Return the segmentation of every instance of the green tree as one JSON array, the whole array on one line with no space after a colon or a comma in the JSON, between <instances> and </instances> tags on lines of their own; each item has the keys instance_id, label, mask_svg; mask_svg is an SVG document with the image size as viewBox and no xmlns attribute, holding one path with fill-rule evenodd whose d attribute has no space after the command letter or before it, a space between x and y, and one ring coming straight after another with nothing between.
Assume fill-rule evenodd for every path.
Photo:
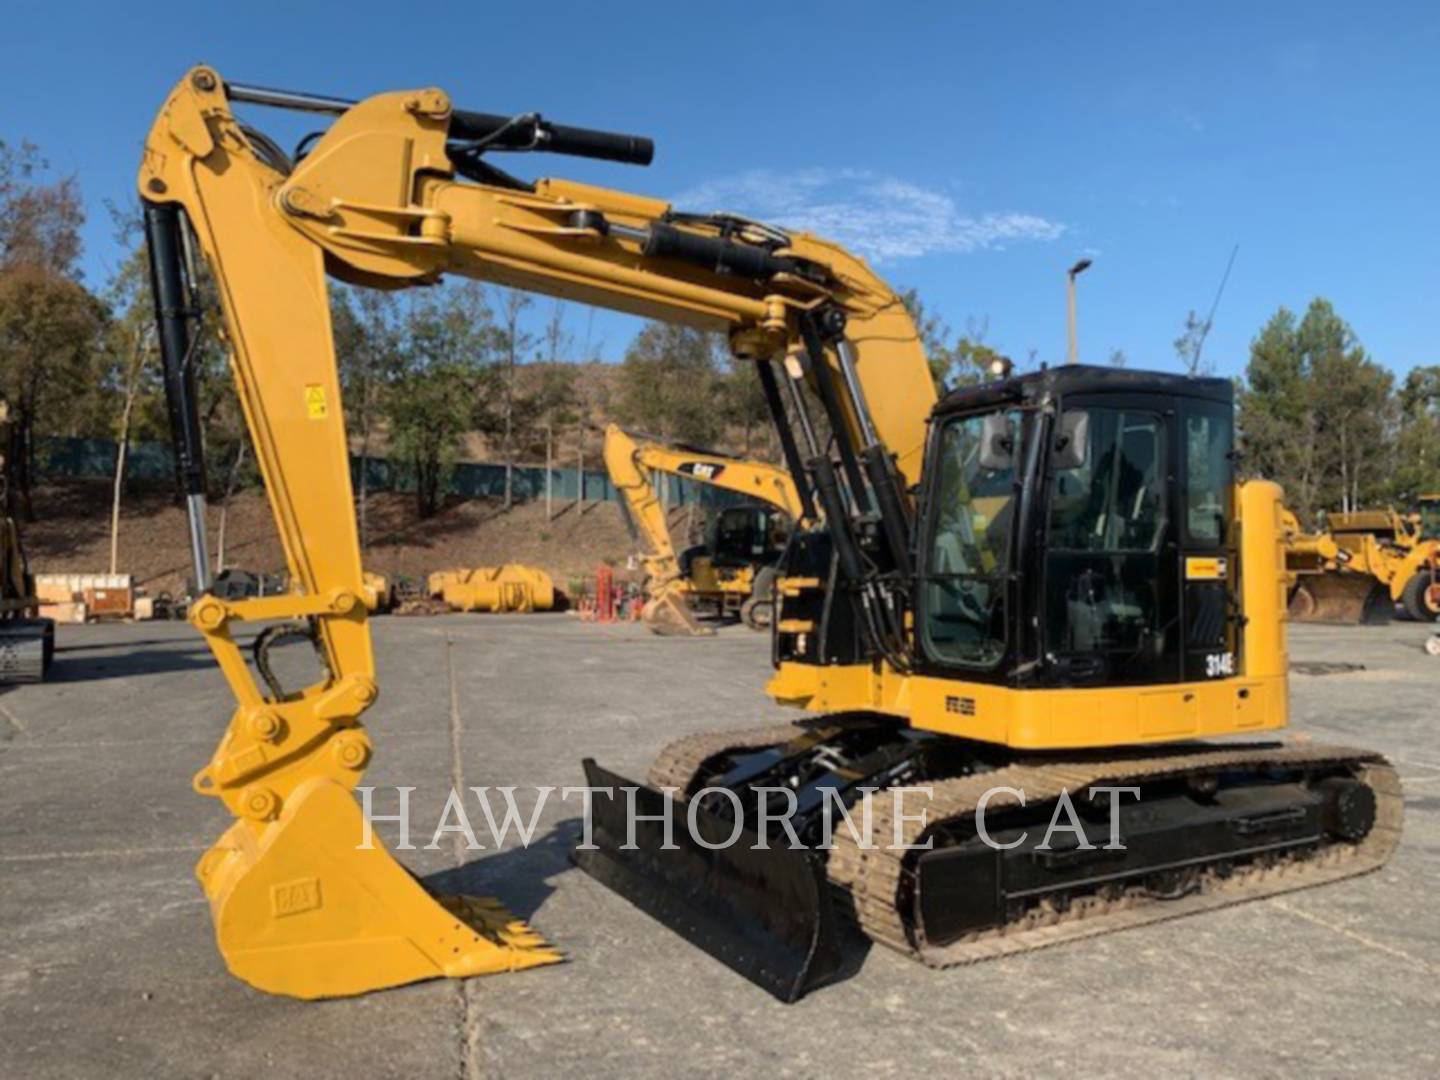
<instances>
[{"instance_id":1,"label":"green tree","mask_svg":"<svg viewBox=\"0 0 1440 1080\"><path fill-rule=\"evenodd\" d=\"M1178 360L1189 377L1201 377L1213 373L1213 364L1202 356L1203 346L1211 327L1210 320L1200 318L1193 309L1187 315L1181 334L1174 340L1173 344Z\"/></svg>"},{"instance_id":2,"label":"green tree","mask_svg":"<svg viewBox=\"0 0 1440 1080\"><path fill-rule=\"evenodd\" d=\"M143 241L140 208L137 204L110 207L116 242L130 251L108 283L104 296L113 316L100 361L100 406L87 434L104 433L118 438L121 425L136 439L170 440L172 436L164 387L164 375L155 338L155 320L150 286L148 253ZM195 374L208 488L212 492L218 487L226 501L236 488L260 482L251 448L249 432L235 388L217 289L204 259L198 259L193 287L189 361ZM177 460L173 495L178 506L184 500ZM128 422L124 419L128 390L134 390Z\"/></svg>"},{"instance_id":3,"label":"green tree","mask_svg":"<svg viewBox=\"0 0 1440 1080\"><path fill-rule=\"evenodd\" d=\"M914 324L931 370L932 377L939 391L944 392L956 359L949 344L951 328L942 317L927 308L917 289L911 287L900 293L900 298Z\"/></svg>"},{"instance_id":4,"label":"green tree","mask_svg":"<svg viewBox=\"0 0 1440 1080\"><path fill-rule=\"evenodd\" d=\"M23 141L17 148L0 139L0 266L23 265L40 268L54 274L79 278L75 266L81 251L80 230L84 222L83 206L77 182L73 177L44 180L49 167L36 145Z\"/></svg>"},{"instance_id":5,"label":"green tree","mask_svg":"<svg viewBox=\"0 0 1440 1080\"><path fill-rule=\"evenodd\" d=\"M484 392L491 373L496 332L482 288L472 281L417 297L402 322L397 371L385 394L383 410L395 455L411 469L415 480L417 513L423 518L433 516L441 507L446 479L457 455L461 437L473 428L477 405L494 397Z\"/></svg>"},{"instance_id":6,"label":"green tree","mask_svg":"<svg viewBox=\"0 0 1440 1080\"><path fill-rule=\"evenodd\" d=\"M979 384L990 378L997 362L1009 360L999 351L985 342L989 331L989 317L967 319L965 333L957 337L944 319L927 308L916 289L910 288L901 293L900 298L912 318L928 361L937 390L942 394L951 389Z\"/></svg>"},{"instance_id":7,"label":"green tree","mask_svg":"<svg viewBox=\"0 0 1440 1080\"><path fill-rule=\"evenodd\" d=\"M724 429L723 377L719 357L724 345L719 335L670 324L650 323L637 335L627 351L620 371L618 412L621 422L667 439L709 446L717 442Z\"/></svg>"},{"instance_id":8,"label":"green tree","mask_svg":"<svg viewBox=\"0 0 1440 1080\"><path fill-rule=\"evenodd\" d=\"M1383 501L1388 494L1396 420L1393 374L1372 360L1355 339L1352 331L1325 300L1311 303L1298 331L1302 349L1310 359L1311 391L1315 394L1321 483L1320 496L1325 506L1351 511Z\"/></svg>"},{"instance_id":9,"label":"green tree","mask_svg":"<svg viewBox=\"0 0 1440 1080\"><path fill-rule=\"evenodd\" d=\"M374 290L355 290L343 287L332 290L331 300L333 325L347 433L355 448L359 461L355 498L358 530L362 551L369 543L369 463L389 386L402 374L402 329L398 305L392 294Z\"/></svg>"},{"instance_id":10,"label":"green tree","mask_svg":"<svg viewBox=\"0 0 1440 1080\"><path fill-rule=\"evenodd\" d=\"M126 485L126 466L130 443L146 406L161 395L155 321L148 282L148 257L143 247L134 249L114 274L105 295L111 314L104 342L103 380L105 396L112 405L93 427L113 435L117 445L112 494L110 538L110 573L118 572L118 539L122 501ZM117 416L113 401L120 402ZM129 232L122 227L122 238Z\"/></svg>"},{"instance_id":11,"label":"green tree","mask_svg":"<svg viewBox=\"0 0 1440 1080\"><path fill-rule=\"evenodd\" d=\"M985 322L976 323L972 321L967 329L967 333L958 339L952 351L954 362L948 388L953 389L963 386L973 386L992 378L998 364L1009 364L1009 358L984 342Z\"/></svg>"},{"instance_id":12,"label":"green tree","mask_svg":"<svg viewBox=\"0 0 1440 1080\"><path fill-rule=\"evenodd\" d=\"M1418 495L1440 492L1440 365L1412 368L1398 394L1399 417L1391 495L1401 506L1409 506Z\"/></svg>"},{"instance_id":13,"label":"green tree","mask_svg":"<svg viewBox=\"0 0 1440 1080\"><path fill-rule=\"evenodd\" d=\"M7 512L21 511L29 521L34 519L32 496L35 438L38 433L81 434L76 401L93 393L95 361L106 325L106 311L102 302L76 281L38 265L18 265L0 270L0 395L8 402L10 417L10 444L5 450L6 488L11 504Z\"/></svg>"},{"instance_id":14,"label":"green tree","mask_svg":"<svg viewBox=\"0 0 1440 1080\"><path fill-rule=\"evenodd\" d=\"M1286 488L1288 504L1309 523L1326 507L1350 509L1381 500L1387 495L1390 447L1395 425L1393 379L1389 372L1370 359L1328 300L1315 299L1300 320L1282 306L1251 344L1251 354L1239 400L1239 424L1248 470L1278 481Z\"/></svg>"},{"instance_id":15,"label":"green tree","mask_svg":"<svg viewBox=\"0 0 1440 1080\"><path fill-rule=\"evenodd\" d=\"M522 324L523 315L533 304L532 298L525 292L515 289L501 290L500 320L497 342L501 366L501 441L505 470L504 505L507 510L513 506L513 474L517 428L517 410L520 404L517 383L518 368L535 345L536 339Z\"/></svg>"},{"instance_id":16,"label":"green tree","mask_svg":"<svg viewBox=\"0 0 1440 1080\"><path fill-rule=\"evenodd\" d=\"M562 362L535 364L517 397L516 416L516 445L519 453L533 460L544 455L548 441L553 445L555 432L574 427L581 422L582 403L577 384L577 365Z\"/></svg>"},{"instance_id":17,"label":"green tree","mask_svg":"<svg viewBox=\"0 0 1440 1080\"><path fill-rule=\"evenodd\" d=\"M8 508L33 519L32 492L35 438L40 433L77 434L88 429L98 392L97 361L107 316L104 304L82 285L77 268L84 212L74 178L48 179L46 163L31 143L13 147L0 140L0 391L10 408L9 445L4 448Z\"/></svg>"},{"instance_id":18,"label":"green tree","mask_svg":"<svg viewBox=\"0 0 1440 1080\"><path fill-rule=\"evenodd\" d=\"M758 372L756 361L729 356L727 368L721 375L721 395L727 424L740 430L741 438L740 451L744 456L772 460L778 457L778 439L775 435L773 422Z\"/></svg>"}]
</instances>

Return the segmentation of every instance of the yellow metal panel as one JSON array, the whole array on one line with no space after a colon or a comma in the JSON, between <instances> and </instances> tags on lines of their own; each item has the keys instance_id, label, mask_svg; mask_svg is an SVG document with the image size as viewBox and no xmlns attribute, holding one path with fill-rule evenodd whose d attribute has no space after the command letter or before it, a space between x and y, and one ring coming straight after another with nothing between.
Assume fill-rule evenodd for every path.
<instances>
[{"instance_id":1,"label":"yellow metal panel","mask_svg":"<svg viewBox=\"0 0 1440 1080\"><path fill-rule=\"evenodd\" d=\"M887 671L880 675L863 665L815 667L785 662L766 688L776 699L818 712L868 708L904 717L916 728L1029 750L1116 746L1284 727L1284 678L1224 679L1159 688L1107 687L1080 689L1017 689L927 676L903 676Z\"/></svg>"},{"instance_id":2,"label":"yellow metal panel","mask_svg":"<svg viewBox=\"0 0 1440 1080\"><path fill-rule=\"evenodd\" d=\"M1145 691L1138 694L1137 731L1143 740L1153 740L1193 736L1199 733L1200 715L1197 691L1164 689Z\"/></svg>"},{"instance_id":3,"label":"yellow metal panel","mask_svg":"<svg viewBox=\"0 0 1440 1080\"><path fill-rule=\"evenodd\" d=\"M1283 506L1283 493L1279 485L1269 481L1255 480L1240 485L1235 502L1238 513L1241 576L1240 599L1244 617L1242 659L1243 673L1247 676L1285 679L1288 674L1288 656L1285 637L1288 579L1286 570L1285 523L1287 513Z\"/></svg>"}]
</instances>

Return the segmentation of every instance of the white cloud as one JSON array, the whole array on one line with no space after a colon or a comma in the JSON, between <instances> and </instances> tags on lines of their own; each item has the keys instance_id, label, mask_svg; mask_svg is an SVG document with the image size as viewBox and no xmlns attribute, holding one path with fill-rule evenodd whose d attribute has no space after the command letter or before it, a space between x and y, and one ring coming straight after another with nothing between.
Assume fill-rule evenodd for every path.
<instances>
[{"instance_id":1,"label":"white cloud","mask_svg":"<svg viewBox=\"0 0 1440 1080\"><path fill-rule=\"evenodd\" d=\"M708 182L681 193L672 201L677 209L698 212L726 211L755 218L783 227L811 232L840 243L876 262L939 253L960 253L1002 248L1010 241L1053 241L1063 234L1066 226L1033 214L1015 212L965 213L948 194L891 177L861 170L816 168L786 172L755 170Z\"/></svg>"}]
</instances>

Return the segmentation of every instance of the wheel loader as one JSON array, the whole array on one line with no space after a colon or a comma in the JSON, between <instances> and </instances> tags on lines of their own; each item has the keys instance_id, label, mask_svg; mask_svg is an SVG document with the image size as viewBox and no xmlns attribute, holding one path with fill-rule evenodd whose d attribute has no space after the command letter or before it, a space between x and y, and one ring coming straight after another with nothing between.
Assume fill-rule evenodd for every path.
<instances>
[{"instance_id":1,"label":"wheel loader","mask_svg":"<svg viewBox=\"0 0 1440 1080\"><path fill-rule=\"evenodd\" d=\"M1426 537L1421 514L1402 515L1390 509L1327 514L1325 531L1309 533L1302 530L1296 518L1288 512L1283 524L1287 548L1287 564L1292 580L1288 611L1292 621L1352 624L1388 622L1397 604L1415 621L1433 622L1440 617L1440 538Z\"/></svg>"},{"instance_id":2,"label":"wheel loader","mask_svg":"<svg viewBox=\"0 0 1440 1080\"><path fill-rule=\"evenodd\" d=\"M290 594L231 603L205 595L190 610L239 702L224 739L193 783L237 818L198 866L223 956L234 974L267 991L306 997L352 994L435 976L463 977L552 963L558 954L492 899L434 897L380 846L358 847L363 819L352 793L372 754L360 717L377 699L325 279L396 290L461 275L726 334L735 357L754 363L796 492L821 522L790 545L782 569L769 694L801 711L796 723L693 736L661 750L645 786L586 761L594 841L574 851L585 872L786 1002L839 976L847 967L842 923L932 967L971 962L1351 876L1383 865L1399 838L1402 799L1393 767L1371 750L1275 741L1288 719L1281 490L1269 482L1234 483L1230 382L1076 365L937 396L919 335L899 296L862 259L819 236L585 183L519 179L493 162L499 154L549 152L644 165L654 146L637 137L460 109L438 88L383 93L359 102L233 83L203 64L187 73L160 107L139 170L166 383L188 489L197 574L205 575L200 435L189 349L195 260L206 259L216 283L237 385L290 567ZM233 631L258 621L257 662L273 626L311 633L325 661L320 679L305 688L258 687ZM235 110L279 106L330 119L291 156ZM1069 808L1071 828L1054 847L1044 826ZM858 819L826 836L827 809Z\"/></svg>"},{"instance_id":3,"label":"wheel loader","mask_svg":"<svg viewBox=\"0 0 1440 1080\"><path fill-rule=\"evenodd\" d=\"M767 631L773 618L775 567L792 529L804 523L805 507L784 468L634 434L612 424L605 431L604 458L611 483L621 495L627 526L648 548L642 558L646 574L646 598L641 621L657 634L702 636L715 632L696 617L704 610L718 617L736 613L749 628ZM719 509L708 524L705 543L677 553L672 540L665 505L655 492L656 476L680 476L706 486L743 495L748 502Z\"/></svg>"}]
</instances>

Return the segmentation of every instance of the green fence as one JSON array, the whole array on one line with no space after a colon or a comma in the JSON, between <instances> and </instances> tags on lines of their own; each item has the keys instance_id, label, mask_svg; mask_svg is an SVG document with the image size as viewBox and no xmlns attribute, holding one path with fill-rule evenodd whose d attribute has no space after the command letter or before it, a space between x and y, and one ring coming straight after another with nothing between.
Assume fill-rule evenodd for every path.
<instances>
[{"instance_id":1,"label":"green fence","mask_svg":"<svg viewBox=\"0 0 1440 1080\"><path fill-rule=\"evenodd\" d=\"M39 478L113 477L118 444L114 440L47 436L36 441L36 465ZM618 501L618 495L605 471L550 468L550 496L556 503L573 502L582 496L587 501ZM452 467L447 478L446 493L467 498L504 498L505 466L493 463L460 462ZM137 480L165 482L175 475L171 446L162 442L139 442L130 444L126 465L127 476ZM664 494L670 506L681 506L696 502L706 506L724 506L740 501L740 497L684 478L662 477L668 489ZM365 459L366 484L371 491L414 492L414 472L401 464L374 457ZM546 492L546 468L530 466L514 466L512 486L516 499L524 501L544 499ZM352 480L358 483L361 459L351 456Z\"/></svg>"}]
</instances>

